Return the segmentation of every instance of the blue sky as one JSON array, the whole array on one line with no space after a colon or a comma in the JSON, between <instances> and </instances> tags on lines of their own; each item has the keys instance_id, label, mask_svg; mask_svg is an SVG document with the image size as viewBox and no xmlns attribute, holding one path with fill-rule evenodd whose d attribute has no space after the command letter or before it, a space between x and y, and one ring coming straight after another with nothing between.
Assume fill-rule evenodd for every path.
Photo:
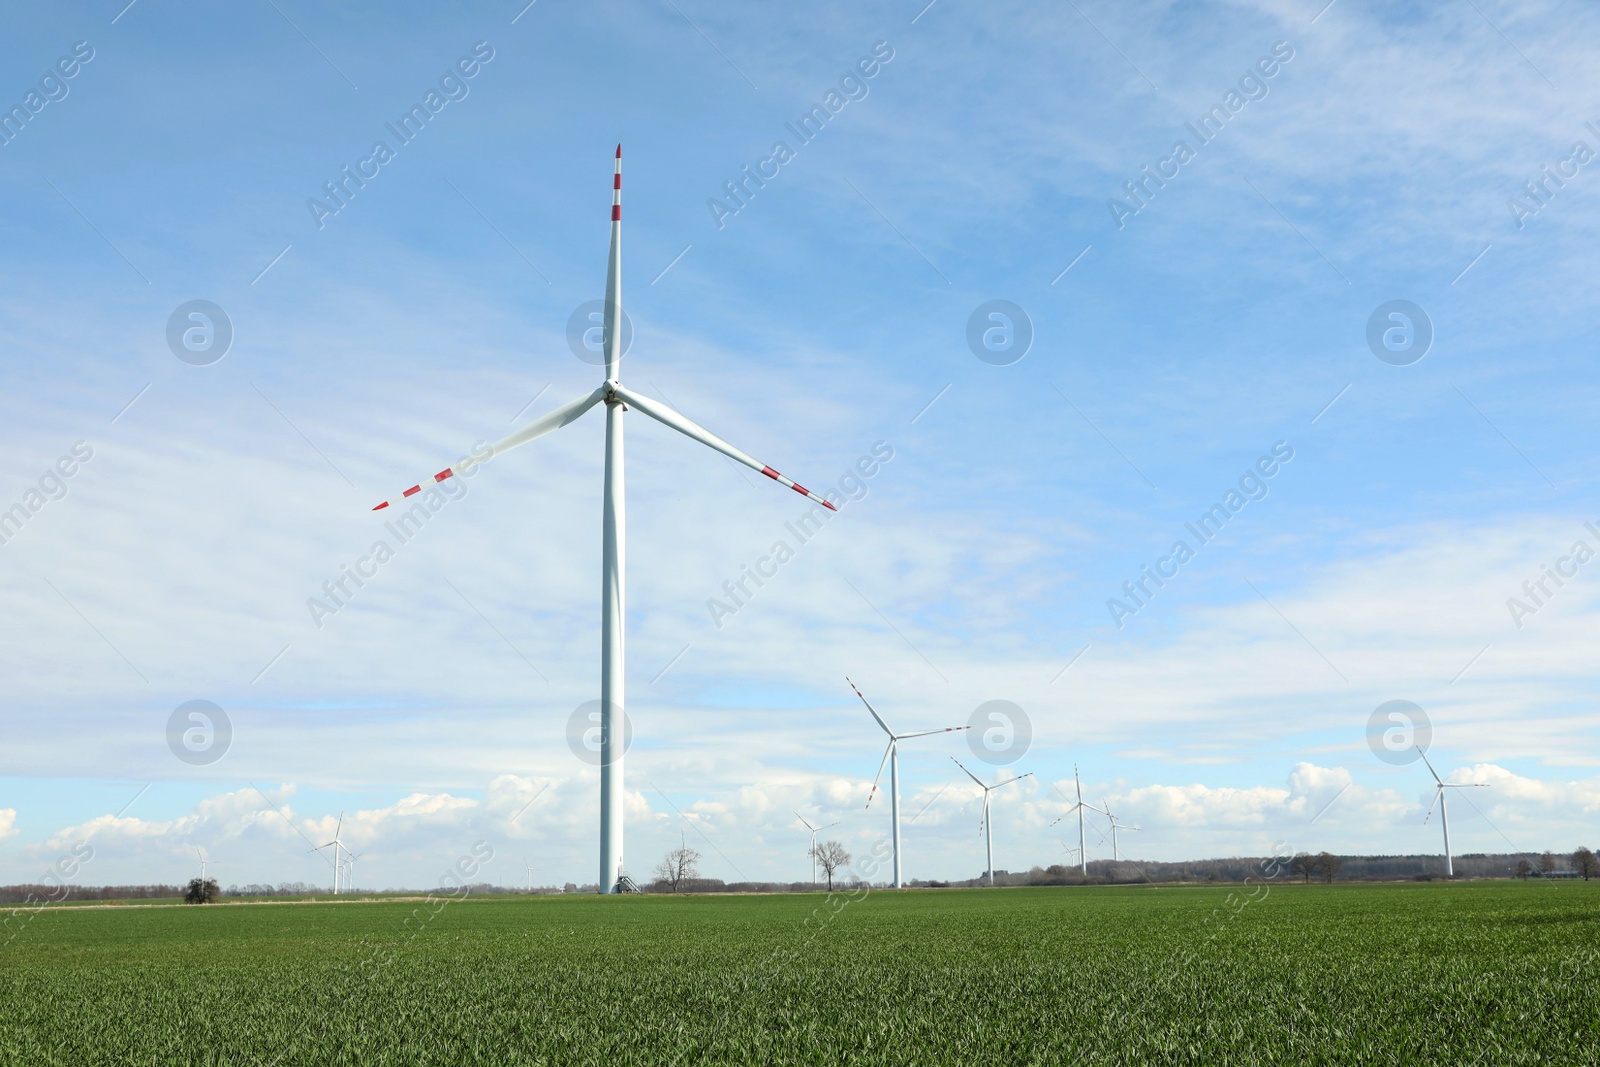
<instances>
[{"instance_id":1,"label":"blue sky","mask_svg":"<svg viewBox=\"0 0 1600 1067\"><path fill-rule=\"evenodd\" d=\"M862 808L882 747L846 673L903 729L960 724L985 700L1014 700L1033 722L1033 747L1006 772L1038 775L996 802L1000 867L1057 861L1072 769L1145 831L1128 847L1159 859L1305 848L1350 852L1437 851L1423 768L1382 763L1365 740L1372 709L1394 698L1425 708L1441 773L1493 784L1451 815L1458 851L1568 849L1588 840L1600 800L1591 649L1600 605L1587 567L1517 620L1506 603L1600 523L1592 464L1595 178L1573 145L1600 152L1593 14L1556 6L1258 3L758 7L633 3L320 8L265 0L228 9L142 0L20 13L4 41L0 105L51 95L0 150L6 343L0 361L0 509L19 503L80 440L93 453L0 549L6 744L0 748L0 880L32 880L78 839L95 843L89 883L178 879L204 847L225 882L327 879L305 845L350 812L365 885L420 885L482 838L502 857L493 881L593 879L598 778L565 744L568 715L597 692L600 416L492 462L335 615L315 624L306 602L385 534L370 505L600 381L567 347L568 316L603 290L612 149L625 144L624 300L636 333L622 376L807 485L834 485L880 442L893 452L852 503L719 628L706 604L804 513L800 500L637 415L629 419L629 869L642 873L687 827L715 877L796 878L808 869L794 808L826 817L860 854L887 832L886 813ZM906 745L907 876L966 877L981 869L976 794L946 757L969 752L956 735ZM1120 628L1108 605L1275 446L1294 458ZM235 732L223 759L192 767L167 748L168 716L194 698L223 706ZM235 333L223 359L195 367L168 347L168 317L192 299L220 305ZM968 347L968 318L994 299L1020 306L1034 334L1024 358L998 367ZM1368 319L1396 299L1421 307L1434 336L1421 360L1394 366L1368 347ZM382 138L394 155L331 216L308 205ZM733 214L724 189L782 140L793 156ZM803 144L788 128L875 57L821 133ZM408 144L386 129L433 90L448 98ZM1182 142L1193 153L1138 205L1125 192ZM1216 107L1227 119L1206 143L1189 130Z\"/></svg>"}]
</instances>

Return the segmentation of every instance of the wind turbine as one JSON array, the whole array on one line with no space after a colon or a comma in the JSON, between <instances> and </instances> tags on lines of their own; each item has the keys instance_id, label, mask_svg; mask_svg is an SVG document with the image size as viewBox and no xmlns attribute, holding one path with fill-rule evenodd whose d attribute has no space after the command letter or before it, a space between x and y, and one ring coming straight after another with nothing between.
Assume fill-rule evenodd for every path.
<instances>
[{"instance_id":1,"label":"wind turbine","mask_svg":"<svg viewBox=\"0 0 1600 1067\"><path fill-rule=\"evenodd\" d=\"M347 891L354 891L355 884L354 873L354 864L363 854L348 854L346 860L346 887Z\"/></svg>"},{"instance_id":2,"label":"wind turbine","mask_svg":"<svg viewBox=\"0 0 1600 1067\"><path fill-rule=\"evenodd\" d=\"M1078 768L1075 763L1074 771L1075 783L1078 799L1076 804L1049 826L1053 827L1075 810L1078 815L1078 819L1080 835L1080 843L1077 851L1079 855L1081 872L1086 879L1088 875L1086 857L1084 815L1084 810L1093 810L1109 817L1109 812L1085 802L1083 798Z\"/></svg>"},{"instance_id":3,"label":"wind turbine","mask_svg":"<svg viewBox=\"0 0 1600 1067\"><path fill-rule=\"evenodd\" d=\"M814 826L796 811L797 818L809 829L811 837L811 843L810 854L812 862L812 883L816 884L816 844L817 834L822 831L840 825L840 823L828 824L824 826Z\"/></svg>"},{"instance_id":4,"label":"wind turbine","mask_svg":"<svg viewBox=\"0 0 1600 1067\"><path fill-rule=\"evenodd\" d=\"M1440 808L1443 835L1447 877L1453 877L1453 860L1451 851L1444 791L1449 788L1487 787L1488 783L1447 783L1440 779L1420 746L1416 746L1420 756L1437 783L1434 798L1423 821L1426 825L1435 804Z\"/></svg>"},{"instance_id":5,"label":"wind turbine","mask_svg":"<svg viewBox=\"0 0 1600 1067\"><path fill-rule=\"evenodd\" d=\"M525 859L526 891L531 893L531 862Z\"/></svg>"},{"instance_id":6,"label":"wind turbine","mask_svg":"<svg viewBox=\"0 0 1600 1067\"><path fill-rule=\"evenodd\" d=\"M990 806L990 792L1018 782L1025 778L1032 776L1032 772L1000 782L993 786L987 785L952 756L951 758L983 791L983 814L980 824L980 832L986 833L986 849L987 875L990 886L994 886L994 874L992 858L992 820Z\"/></svg>"},{"instance_id":7,"label":"wind turbine","mask_svg":"<svg viewBox=\"0 0 1600 1067\"><path fill-rule=\"evenodd\" d=\"M900 832L899 809L898 744L902 740L947 732L954 732L970 728L966 726L921 731L898 735L893 732L861 693L847 677L847 682L866 706L877 723L889 737L889 742L872 787L866 807L870 807L886 763L890 766L891 778L890 794L893 850L893 887L902 888L901 836Z\"/></svg>"},{"instance_id":8,"label":"wind turbine","mask_svg":"<svg viewBox=\"0 0 1600 1067\"><path fill-rule=\"evenodd\" d=\"M592 393L567 403L490 446L487 457L469 456L431 477L434 484L469 472L478 464L572 423L597 404L604 403L606 411L603 484L600 700L601 704L600 893L618 892L622 870L624 799L623 753L624 725L625 562L625 518L623 413L631 407L673 429L757 471L830 510L838 511L834 504L798 484L675 411L626 388L620 382L622 304L621 299L621 145L616 151L603 324L606 378ZM397 508L424 490L420 483L372 509Z\"/></svg>"},{"instance_id":9,"label":"wind turbine","mask_svg":"<svg viewBox=\"0 0 1600 1067\"><path fill-rule=\"evenodd\" d=\"M197 855L200 863L200 878L202 882L206 879L206 858L202 849L198 846L196 846Z\"/></svg>"},{"instance_id":10,"label":"wind turbine","mask_svg":"<svg viewBox=\"0 0 1600 1067\"><path fill-rule=\"evenodd\" d=\"M1117 834L1118 829L1133 831L1141 831L1140 827L1122 823L1118 819L1109 809L1109 803L1103 801L1103 806L1100 810L1106 815L1110 824L1110 834L1113 844L1113 855L1114 861L1120 859Z\"/></svg>"},{"instance_id":11,"label":"wind turbine","mask_svg":"<svg viewBox=\"0 0 1600 1067\"><path fill-rule=\"evenodd\" d=\"M342 811L336 826L335 834L332 840L311 850L313 852L319 851L325 848L333 848L334 880L332 892L334 896L339 894L341 867L340 851L348 852L341 840L342 824Z\"/></svg>"}]
</instances>

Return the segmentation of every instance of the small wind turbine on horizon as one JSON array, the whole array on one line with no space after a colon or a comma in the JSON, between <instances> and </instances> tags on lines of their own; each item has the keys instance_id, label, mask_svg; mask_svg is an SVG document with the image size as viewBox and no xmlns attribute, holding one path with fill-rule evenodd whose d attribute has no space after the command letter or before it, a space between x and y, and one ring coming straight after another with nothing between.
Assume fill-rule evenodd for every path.
<instances>
[{"instance_id":1,"label":"small wind turbine on horizon","mask_svg":"<svg viewBox=\"0 0 1600 1067\"><path fill-rule=\"evenodd\" d=\"M1049 825L1053 827L1073 812L1077 811L1080 840L1078 851L1081 873L1087 878L1086 844L1084 810L1092 810L1109 817L1109 813L1084 801L1082 791L1078 768L1075 763L1074 770L1075 784L1078 798L1076 804L1060 817Z\"/></svg>"},{"instance_id":2,"label":"small wind turbine on horizon","mask_svg":"<svg viewBox=\"0 0 1600 1067\"><path fill-rule=\"evenodd\" d=\"M531 862L525 858L526 891L531 893Z\"/></svg>"},{"instance_id":3,"label":"small wind turbine on horizon","mask_svg":"<svg viewBox=\"0 0 1600 1067\"><path fill-rule=\"evenodd\" d=\"M206 878L207 862L207 858L200 846L196 846L197 855L199 859L200 869L200 878L203 882Z\"/></svg>"},{"instance_id":4,"label":"small wind turbine on horizon","mask_svg":"<svg viewBox=\"0 0 1600 1067\"><path fill-rule=\"evenodd\" d=\"M355 862L362 857L364 853L359 854L348 854L346 860L346 878L345 885L347 892L355 891L354 866Z\"/></svg>"},{"instance_id":5,"label":"small wind turbine on horizon","mask_svg":"<svg viewBox=\"0 0 1600 1067\"><path fill-rule=\"evenodd\" d=\"M1120 859L1117 834L1119 829L1140 832L1142 828L1128 824L1121 823L1117 816L1110 811L1108 802L1103 801L1103 806L1100 810L1108 819L1110 826L1109 832L1113 845L1113 857L1115 861Z\"/></svg>"},{"instance_id":6,"label":"small wind turbine on horizon","mask_svg":"<svg viewBox=\"0 0 1600 1067\"><path fill-rule=\"evenodd\" d=\"M623 413L631 407L686 436L770 478L830 510L838 511L834 505L670 408L623 387L619 380L622 353L621 252L621 145L616 150L602 334L606 368L604 381L592 393L563 405L490 446L487 457L468 457L432 476L434 484L467 473L478 464L574 422L595 405L603 403L606 411L603 478L600 705L601 709L601 767L599 892L612 893L621 889L625 798L623 784L624 707L625 581L626 577ZM423 490L420 483L372 509L397 508Z\"/></svg>"},{"instance_id":7,"label":"small wind turbine on horizon","mask_svg":"<svg viewBox=\"0 0 1600 1067\"><path fill-rule=\"evenodd\" d=\"M1424 826L1428 821L1434 806L1439 806L1444 845L1447 877L1453 877L1453 861L1449 833L1447 811L1445 800L1445 790L1451 788L1489 787L1487 783L1448 783L1440 779L1420 746L1416 746L1420 756L1436 782L1434 798L1424 819Z\"/></svg>"},{"instance_id":8,"label":"small wind turbine on horizon","mask_svg":"<svg viewBox=\"0 0 1600 1067\"><path fill-rule=\"evenodd\" d=\"M822 826L814 826L796 811L796 816L807 828L810 832L811 844L809 853L812 863L812 882L814 886L817 880L816 873L816 862L817 834L824 830L840 825L839 822Z\"/></svg>"},{"instance_id":9,"label":"small wind turbine on horizon","mask_svg":"<svg viewBox=\"0 0 1600 1067\"><path fill-rule=\"evenodd\" d=\"M333 884L332 895L338 895L341 882L341 872L342 868L341 851L348 853L348 849L343 844L341 839L343 811L341 811L332 840L311 850L312 853L331 847L333 851L334 880Z\"/></svg>"},{"instance_id":10,"label":"small wind turbine on horizon","mask_svg":"<svg viewBox=\"0 0 1600 1067\"><path fill-rule=\"evenodd\" d=\"M866 706L876 722L889 737L889 743L874 779L866 806L870 808L886 763L890 766L891 778L890 792L893 853L893 887L903 888L902 875L901 843L899 807L898 744L901 740L949 732L955 732L970 728L966 726L920 731L904 734L895 734L847 676L847 682Z\"/></svg>"},{"instance_id":11,"label":"small wind turbine on horizon","mask_svg":"<svg viewBox=\"0 0 1600 1067\"><path fill-rule=\"evenodd\" d=\"M951 760L983 790L982 802L983 810L979 831L986 834L986 850L987 876L990 886L994 886L994 877L992 839L992 817L990 805L990 796L991 792L1022 780L1033 775L1031 772L1003 781L992 786L986 784L952 756Z\"/></svg>"}]
</instances>

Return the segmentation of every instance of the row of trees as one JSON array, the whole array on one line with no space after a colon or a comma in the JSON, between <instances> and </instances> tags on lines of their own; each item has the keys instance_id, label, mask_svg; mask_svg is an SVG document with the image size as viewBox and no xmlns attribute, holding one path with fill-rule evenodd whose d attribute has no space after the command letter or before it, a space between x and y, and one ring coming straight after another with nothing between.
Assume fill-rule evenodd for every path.
<instances>
[{"instance_id":1,"label":"row of trees","mask_svg":"<svg viewBox=\"0 0 1600 1067\"><path fill-rule=\"evenodd\" d=\"M1516 872L1517 878L1526 878L1534 875L1547 876L1555 874L1561 870L1557 855L1551 852L1545 852L1539 859L1537 865L1524 858L1518 862ZM1584 880L1600 876L1600 858L1587 847L1580 847L1570 856L1571 870Z\"/></svg>"},{"instance_id":2,"label":"row of trees","mask_svg":"<svg viewBox=\"0 0 1600 1067\"><path fill-rule=\"evenodd\" d=\"M182 887L177 885L159 885L85 886L58 883L54 884L24 884L0 886L0 904L18 904L29 905L45 902L55 903L72 900L120 900L172 898L182 895Z\"/></svg>"},{"instance_id":3,"label":"row of trees","mask_svg":"<svg viewBox=\"0 0 1600 1067\"><path fill-rule=\"evenodd\" d=\"M1187 861L1183 863L1092 861L1087 879L1076 868L1057 864L1023 873L994 872L999 885L1058 885L1162 881L1232 882L1259 876L1262 860L1237 857L1224 860ZM115 900L182 897L188 903L210 903L223 895L216 880L195 878L185 886L64 886L24 885L0 886L0 904L54 902L96 899ZM1315 854L1301 852L1289 859L1288 870L1308 884L1314 877L1330 883L1341 870L1358 881L1433 876L1418 868L1436 857L1337 856L1327 852ZM733 886L700 875L701 854L680 838L680 846L669 851L654 871L653 891L678 893L687 890L794 891L804 889L806 883L739 883ZM1579 876L1585 880L1600 877L1600 856L1585 846L1568 855L1546 852L1536 859L1516 856L1515 877ZM831 892L837 874L851 863L851 855L838 840L819 842L809 854L825 877ZM1467 854L1455 857L1459 875L1470 877L1503 877L1513 870L1510 857ZM319 893L322 888L298 881L278 884L253 884L228 886L229 897L299 896ZM487 884L465 887L474 894L521 892ZM911 882L915 886L979 885L981 878L962 882ZM566 884L564 892L592 891L596 887Z\"/></svg>"}]
</instances>

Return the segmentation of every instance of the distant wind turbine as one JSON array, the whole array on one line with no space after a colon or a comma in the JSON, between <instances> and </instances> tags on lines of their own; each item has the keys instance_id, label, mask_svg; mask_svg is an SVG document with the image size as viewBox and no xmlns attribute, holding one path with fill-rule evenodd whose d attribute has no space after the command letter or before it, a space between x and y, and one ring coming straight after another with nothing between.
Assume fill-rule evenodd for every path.
<instances>
[{"instance_id":1,"label":"distant wind turbine","mask_svg":"<svg viewBox=\"0 0 1600 1067\"><path fill-rule=\"evenodd\" d=\"M1078 798L1076 804L1060 817L1049 825L1053 827L1076 810L1080 834L1080 842L1077 851L1079 856L1081 873L1087 879L1086 839L1085 835L1084 810L1092 810L1109 817L1109 813L1084 801L1077 765L1075 763L1074 772L1076 789Z\"/></svg>"},{"instance_id":2,"label":"distant wind turbine","mask_svg":"<svg viewBox=\"0 0 1600 1067\"><path fill-rule=\"evenodd\" d=\"M967 726L920 731L904 734L895 734L861 693L847 677L847 682L866 706L876 722L889 737L889 742L876 776L866 806L870 807L885 765L890 765L891 779L890 795L893 851L893 887L899 888L903 887L899 809L898 745L901 740L967 729Z\"/></svg>"},{"instance_id":3,"label":"distant wind turbine","mask_svg":"<svg viewBox=\"0 0 1600 1067\"><path fill-rule=\"evenodd\" d=\"M1115 861L1120 859L1117 834L1119 828L1128 831L1141 831L1140 827L1123 823L1110 811L1108 802L1103 802L1103 808L1098 810L1102 810L1110 824L1110 834L1113 845L1113 857Z\"/></svg>"},{"instance_id":4,"label":"distant wind turbine","mask_svg":"<svg viewBox=\"0 0 1600 1067\"><path fill-rule=\"evenodd\" d=\"M338 895L341 882L341 871L342 867L341 852L349 853L341 841L343 813L341 811L336 827L336 831L332 840L309 851L315 852L331 847L333 851L334 879L332 894Z\"/></svg>"},{"instance_id":5,"label":"distant wind turbine","mask_svg":"<svg viewBox=\"0 0 1600 1067\"><path fill-rule=\"evenodd\" d=\"M1424 820L1425 826L1435 805L1439 806L1446 863L1446 877L1453 877L1453 861L1448 826L1447 810L1445 800L1445 790L1451 788L1487 787L1488 783L1447 783L1441 780L1419 745L1417 750L1428 768L1436 783L1434 799L1429 808Z\"/></svg>"},{"instance_id":6,"label":"distant wind turbine","mask_svg":"<svg viewBox=\"0 0 1600 1067\"><path fill-rule=\"evenodd\" d=\"M990 795L993 791L1018 782L1027 777L1032 776L1032 772L1000 782L992 786L986 784L952 756L951 760L983 790L983 814L980 824L980 832L986 833L986 850L987 876L990 887L994 885L994 877L992 841L992 816L990 804Z\"/></svg>"},{"instance_id":7,"label":"distant wind turbine","mask_svg":"<svg viewBox=\"0 0 1600 1067\"><path fill-rule=\"evenodd\" d=\"M354 891L355 887L354 870L354 864L365 853L347 855L346 861L346 888L347 892Z\"/></svg>"},{"instance_id":8,"label":"distant wind turbine","mask_svg":"<svg viewBox=\"0 0 1600 1067\"><path fill-rule=\"evenodd\" d=\"M200 878L203 882L206 878L207 864L207 858L203 850L198 846L196 846L197 855L199 859L200 869Z\"/></svg>"},{"instance_id":9,"label":"distant wind turbine","mask_svg":"<svg viewBox=\"0 0 1600 1067\"><path fill-rule=\"evenodd\" d=\"M565 404L490 446L486 457L478 453L432 476L434 484L471 471L476 465L572 423L597 404L604 404L606 413L603 478L600 713L602 717L599 893L614 893L633 886L623 871L624 802L623 748L624 744L625 528L623 413L632 408L807 497L824 508L837 511L836 506L673 410L622 386L619 379L622 352L621 253L621 145L616 149L613 198L602 329L606 367L606 378L592 393ZM372 510L403 507L409 498L424 491L421 482ZM750 396L749 403L760 405L766 401Z\"/></svg>"},{"instance_id":10,"label":"distant wind turbine","mask_svg":"<svg viewBox=\"0 0 1600 1067\"><path fill-rule=\"evenodd\" d=\"M809 854L812 862L812 882L814 886L817 880L816 873L816 860L817 834L827 829L840 825L838 822L821 826L814 826L796 811L797 818L807 827L810 832L811 845Z\"/></svg>"}]
</instances>

